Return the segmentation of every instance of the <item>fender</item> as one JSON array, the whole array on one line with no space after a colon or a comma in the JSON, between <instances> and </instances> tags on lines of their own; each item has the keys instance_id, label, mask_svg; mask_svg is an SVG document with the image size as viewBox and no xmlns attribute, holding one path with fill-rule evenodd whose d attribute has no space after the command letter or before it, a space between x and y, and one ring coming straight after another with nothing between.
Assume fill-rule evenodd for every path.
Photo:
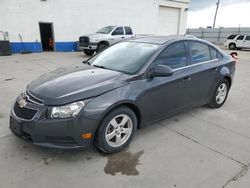
<instances>
[{"instance_id":1,"label":"fender","mask_svg":"<svg viewBox=\"0 0 250 188\"><path fill-rule=\"evenodd\" d=\"M102 95L92 99L89 103L87 103L83 111L83 116L90 118L88 119L93 119L99 121L101 121L107 114L111 110L121 105L126 105L130 107L135 111L136 115L140 116L140 109L136 101L137 97L141 92L143 89L144 85L139 82L135 82L133 83L137 86L131 86L134 84L127 84L106 93ZM138 88L136 89L133 88Z\"/></svg>"},{"instance_id":2,"label":"fender","mask_svg":"<svg viewBox=\"0 0 250 188\"><path fill-rule=\"evenodd\" d=\"M220 75L222 75L222 77L228 76L231 77L231 74L229 69L227 68L229 67L223 66L220 70Z\"/></svg>"},{"instance_id":3,"label":"fender","mask_svg":"<svg viewBox=\"0 0 250 188\"><path fill-rule=\"evenodd\" d=\"M232 78L229 68L225 66L224 66L220 69L220 73L218 79L216 80L216 84L214 85L213 86L211 89L209 96L208 101L209 102L213 96L215 89L222 78L229 77L230 77L231 81L232 79Z\"/></svg>"}]
</instances>

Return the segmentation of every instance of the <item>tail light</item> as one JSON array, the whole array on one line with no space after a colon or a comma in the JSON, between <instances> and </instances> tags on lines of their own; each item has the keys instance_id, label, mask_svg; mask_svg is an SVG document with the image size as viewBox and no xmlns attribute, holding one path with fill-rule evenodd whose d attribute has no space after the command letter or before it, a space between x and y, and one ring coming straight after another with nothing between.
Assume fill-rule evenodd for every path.
<instances>
[{"instance_id":1,"label":"tail light","mask_svg":"<svg viewBox=\"0 0 250 188\"><path fill-rule=\"evenodd\" d=\"M235 61L235 63L238 58L238 53L237 52L234 52L230 53L230 54Z\"/></svg>"}]
</instances>

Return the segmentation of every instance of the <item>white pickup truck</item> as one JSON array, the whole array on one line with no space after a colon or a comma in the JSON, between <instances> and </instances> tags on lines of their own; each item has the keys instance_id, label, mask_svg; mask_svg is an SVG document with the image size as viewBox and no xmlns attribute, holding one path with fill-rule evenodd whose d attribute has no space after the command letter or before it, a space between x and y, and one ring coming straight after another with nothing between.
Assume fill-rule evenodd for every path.
<instances>
[{"instance_id":1,"label":"white pickup truck","mask_svg":"<svg viewBox=\"0 0 250 188\"><path fill-rule=\"evenodd\" d=\"M85 53L87 55L92 55L95 51L98 52L102 50L108 46L113 44L123 39L129 38L133 38L134 36L131 27L127 26L107 26L105 27L104 27L95 33L93 34L86 35L79 37L79 49Z\"/></svg>"}]
</instances>

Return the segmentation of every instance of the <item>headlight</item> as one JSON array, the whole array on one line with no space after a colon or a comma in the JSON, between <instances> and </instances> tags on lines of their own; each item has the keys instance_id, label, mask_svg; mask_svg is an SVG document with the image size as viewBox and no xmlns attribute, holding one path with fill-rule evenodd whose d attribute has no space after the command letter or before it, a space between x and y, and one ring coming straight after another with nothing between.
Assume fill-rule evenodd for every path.
<instances>
[{"instance_id":1,"label":"headlight","mask_svg":"<svg viewBox=\"0 0 250 188\"><path fill-rule=\"evenodd\" d=\"M85 105L86 104L82 101L78 101L80 102L75 102L64 106L52 107L51 111L50 118L64 118L73 117L77 116L80 111Z\"/></svg>"},{"instance_id":2,"label":"headlight","mask_svg":"<svg viewBox=\"0 0 250 188\"><path fill-rule=\"evenodd\" d=\"M92 38L91 41L94 42L98 42L100 40L97 38Z\"/></svg>"}]
</instances>

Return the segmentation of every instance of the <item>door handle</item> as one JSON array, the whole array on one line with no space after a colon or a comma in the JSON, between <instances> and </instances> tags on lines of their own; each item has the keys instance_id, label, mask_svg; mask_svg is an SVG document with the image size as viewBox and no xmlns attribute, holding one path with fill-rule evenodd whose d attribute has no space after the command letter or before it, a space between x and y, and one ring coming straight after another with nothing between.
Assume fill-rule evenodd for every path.
<instances>
[{"instance_id":1,"label":"door handle","mask_svg":"<svg viewBox=\"0 0 250 188\"><path fill-rule=\"evenodd\" d=\"M184 77L182 81L185 82L192 80L191 79L191 77L185 77L185 79Z\"/></svg>"},{"instance_id":2,"label":"door handle","mask_svg":"<svg viewBox=\"0 0 250 188\"><path fill-rule=\"evenodd\" d=\"M123 39L125 37L120 37Z\"/></svg>"}]
</instances>

